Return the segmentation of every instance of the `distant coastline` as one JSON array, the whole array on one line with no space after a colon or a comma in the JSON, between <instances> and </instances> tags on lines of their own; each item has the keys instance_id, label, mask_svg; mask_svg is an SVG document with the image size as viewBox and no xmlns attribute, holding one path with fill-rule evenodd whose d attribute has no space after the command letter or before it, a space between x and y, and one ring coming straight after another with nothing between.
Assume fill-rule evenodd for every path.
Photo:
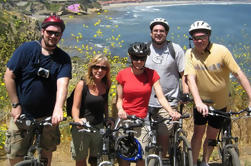
<instances>
[{"instance_id":1,"label":"distant coastline","mask_svg":"<svg viewBox=\"0 0 251 166\"><path fill-rule=\"evenodd\" d=\"M141 2L134 2L112 3L108 5L104 5L103 4L102 9L106 10L107 9L118 8L130 6L152 6L167 5L171 5L188 4L215 4L219 3L240 4L251 4L251 0L216 0L186 0L188 1L177 0L163 1L159 0L161 1L157 1Z\"/></svg>"}]
</instances>

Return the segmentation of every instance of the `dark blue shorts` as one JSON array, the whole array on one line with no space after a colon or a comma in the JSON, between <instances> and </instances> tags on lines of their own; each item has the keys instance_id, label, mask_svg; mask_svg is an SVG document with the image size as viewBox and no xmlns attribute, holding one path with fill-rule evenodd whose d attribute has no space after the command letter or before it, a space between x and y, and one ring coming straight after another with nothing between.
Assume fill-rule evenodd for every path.
<instances>
[{"instance_id":1,"label":"dark blue shorts","mask_svg":"<svg viewBox=\"0 0 251 166\"><path fill-rule=\"evenodd\" d=\"M210 115L205 117L204 118L202 114L198 112L196 108L194 108L193 112L194 120L194 124L199 125L205 125L207 123L212 127L218 129L222 128L223 124L225 118L224 117L214 116L210 116ZM226 107L224 108L217 111L220 111L226 112Z\"/></svg>"}]
</instances>

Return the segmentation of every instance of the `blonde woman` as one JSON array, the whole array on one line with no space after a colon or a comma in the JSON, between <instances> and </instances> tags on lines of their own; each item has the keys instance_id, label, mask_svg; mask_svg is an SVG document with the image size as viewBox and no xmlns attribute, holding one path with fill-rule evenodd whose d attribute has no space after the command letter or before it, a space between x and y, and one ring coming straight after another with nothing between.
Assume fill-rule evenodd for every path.
<instances>
[{"instance_id":1,"label":"blonde woman","mask_svg":"<svg viewBox=\"0 0 251 166\"><path fill-rule=\"evenodd\" d=\"M95 127L102 128L104 123L104 118L108 118L108 94L111 83L110 78L110 65L106 56L100 55L95 55L91 60L88 65L88 71L82 80L78 82L75 89L73 105L72 110L72 117L75 122L83 123L83 121L89 121L91 125L94 125ZM89 159L89 163L93 166L97 165L97 154L100 148L101 136L97 133L90 133L78 132L79 128L73 126L72 131L72 143L71 141L72 155L73 159L76 160L76 166L87 166L86 159L88 155L88 149L90 149Z\"/></svg>"}]
</instances>

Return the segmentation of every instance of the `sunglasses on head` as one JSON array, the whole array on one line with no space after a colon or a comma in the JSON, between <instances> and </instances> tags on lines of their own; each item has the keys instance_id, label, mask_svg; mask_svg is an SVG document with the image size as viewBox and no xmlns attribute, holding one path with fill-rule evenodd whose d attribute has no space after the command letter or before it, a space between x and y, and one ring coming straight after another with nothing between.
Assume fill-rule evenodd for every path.
<instances>
[{"instance_id":1,"label":"sunglasses on head","mask_svg":"<svg viewBox=\"0 0 251 166\"><path fill-rule=\"evenodd\" d=\"M194 36L191 38L195 41L201 40L205 40L208 36L207 34L199 36Z\"/></svg>"},{"instance_id":2,"label":"sunglasses on head","mask_svg":"<svg viewBox=\"0 0 251 166\"><path fill-rule=\"evenodd\" d=\"M107 70L107 66L103 66L95 65L91 67L96 70L102 69L100 70Z\"/></svg>"},{"instance_id":3,"label":"sunglasses on head","mask_svg":"<svg viewBox=\"0 0 251 166\"><path fill-rule=\"evenodd\" d=\"M132 60L135 61L140 61L138 60L142 61L145 61L146 59L146 57L143 57L131 56Z\"/></svg>"},{"instance_id":4,"label":"sunglasses on head","mask_svg":"<svg viewBox=\"0 0 251 166\"><path fill-rule=\"evenodd\" d=\"M58 37L63 33L61 32L54 31L46 30L45 30L48 35L50 36L55 35L57 37Z\"/></svg>"}]
</instances>

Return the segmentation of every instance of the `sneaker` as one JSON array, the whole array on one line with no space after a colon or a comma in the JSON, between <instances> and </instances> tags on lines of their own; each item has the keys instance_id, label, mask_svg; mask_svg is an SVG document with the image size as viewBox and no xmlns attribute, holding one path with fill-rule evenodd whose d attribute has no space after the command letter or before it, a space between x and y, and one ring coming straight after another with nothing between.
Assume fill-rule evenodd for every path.
<instances>
[{"instance_id":1,"label":"sneaker","mask_svg":"<svg viewBox=\"0 0 251 166\"><path fill-rule=\"evenodd\" d=\"M203 161L204 162L201 162L200 166L209 166L209 164Z\"/></svg>"}]
</instances>

